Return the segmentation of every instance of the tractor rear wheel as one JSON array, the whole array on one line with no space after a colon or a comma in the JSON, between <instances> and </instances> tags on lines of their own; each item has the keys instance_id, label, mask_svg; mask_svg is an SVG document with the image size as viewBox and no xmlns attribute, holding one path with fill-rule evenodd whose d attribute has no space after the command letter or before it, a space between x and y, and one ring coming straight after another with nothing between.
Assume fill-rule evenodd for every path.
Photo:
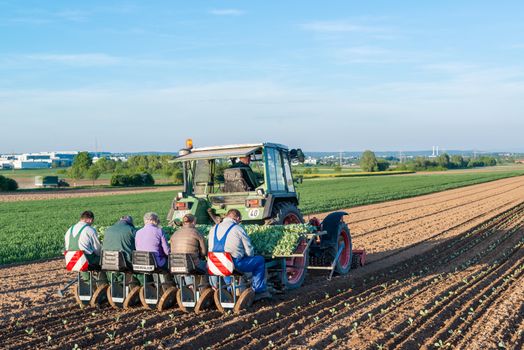
<instances>
[{"instance_id":1,"label":"tractor rear wheel","mask_svg":"<svg viewBox=\"0 0 524 350\"><path fill-rule=\"evenodd\" d=\"M288 290L292 290L301 287L305 279L306 275L307 267L309 263L309 253L304 251L307 247L307 240L303 238L300 241L294 253L295 254L301 254L304 256L282 259L282 268L283 272L281 280L281 285L282 289Z\"/></svg>"},{"instance_id":2,"label":"tractor rear wheel","mask_svg":"<svg viewBox=\"0 0 524 350\"><path fill-rule=\"evenodd\" d=\"M352 246L351 237L349 229L344 223L340 228L337 237L337 244L331 248L326 252L326 256L331 263L335 258L337 254L339 249L343 243L344 247L341 253L338 258L335 265L335 272L340 275L346 275L350 270L353 262L352 255Z\"/></svg>"},{"instance_id":3,"label":"tractor rear wheel","mask_svg":"<svg viewBox=\"0 0 524 350\"><path fill-rule=\"evenodd\" d=\"M305 252L304 257L295 257L282 260L282 276L280 284L283 289L290 290L300 288L305 279L309 259L308 254L305 250L307 247L307 242L305 239L300 241L294 253L297 254L301 254ZM305 222L300 211L294 203L288 202L282 202L274 204L272 215L271 224L277 225L300 224Z\"/></svg>"}]
</instances>

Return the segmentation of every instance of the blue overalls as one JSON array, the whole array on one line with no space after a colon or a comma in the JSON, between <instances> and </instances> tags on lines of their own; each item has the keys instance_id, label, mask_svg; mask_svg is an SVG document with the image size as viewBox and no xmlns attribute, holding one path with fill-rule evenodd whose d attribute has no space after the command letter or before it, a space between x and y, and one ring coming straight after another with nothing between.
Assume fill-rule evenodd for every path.
<instances>
[{"instance_id":1,"label":"blue overalls","mask_svg":"<svg viewBox=\"0 0 524 350\"><path fill-rule=\"evenodd\" d=\"M241 258L233 258L235 269L243 273L247 273L248 272L253 274L253 281L252 285L255 292L258 293L266 292L265 271L265 262L263 256L245 256ZM219 225L215 225L213 247L213 252L225 252L225 245L229 232L238 224L233 223L226 231L222 238L219 240L217 234Z\"/></svg>"}]
</instances>

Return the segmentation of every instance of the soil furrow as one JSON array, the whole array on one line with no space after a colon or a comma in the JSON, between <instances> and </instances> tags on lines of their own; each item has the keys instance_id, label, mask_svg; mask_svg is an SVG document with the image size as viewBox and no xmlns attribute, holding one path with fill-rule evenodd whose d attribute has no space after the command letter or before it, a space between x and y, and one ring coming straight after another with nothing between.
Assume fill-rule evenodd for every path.
<instances>
[{"instance_id":1,"label":"soil furrow","mask_svg":"<svg viewBox=\"0 0 524 350\"><path fill-rule=\"evenodd\" d=\"M415 284L411 286L411 291L405 291L404 294L410 297L406 298L398 298L398 295L392 295L391 300L397 299L399 301L391 303L394 308L393 316L400 316L402 322L409 317L401 315L410 315L412 306L416 301L417 298L424 300L433 296L434 292L434 287L444 280L433 273L437 272L432 269L425 272L434 283L430 283L425 286L419 283L425 280L416 281L420 284ZM363 313L368 312L373 315L373 319L366 319L365 315L357 315L355 319L347 320L338 315L336 317L342 319L336 322L334 327L330 325L330 328L338 329L335 335L339 338L344 336L344 332L351 331L351 328L342 324L351 325L354 321L359 323L358 329L364 329L368 334L371 329L378 328L378 335L382 332L380 327L376 327L376 322L390 314L388 304L379 300L378 306L374 309L363 310L359 309ZM395 321L392 319L385 319L383 323L393 330L391 322ZM328 339L322 339L325 341L319 345L326 346L331 341ZM405 312L402 312L403 305L407 305ZM317 333L317 330L310 330L310 333ZM373 327L366 327L366 324L373 325ZM398 326L397 329L402 329L403 326ZM357 346L363 346L363 344L354 344ZM413 289L417 291L412 294ZM340 327L335 326L340 323ZM459 261L454 262L456 265ZM468 274L467 270L464 274ZM447 267L448 270L452 267ZM445 272L444 270L441 274Z\"/></svg>"},{"instance_id":2,"label":"soil furrow","mask_svg":"<svg viewBox=\"0 0 524 350\"><path fill-rule=\"evenodd\" d=\"M73 347L109 349L148 348L290 348L375 348L379 345L434 348L437 341L450 342L453 347L488 348L500 346L488 340L492 338L508 348L522 349L524 335L522 273L513 275L514 280L507 279L522 263L522 250L513 249L522 232L517 230L524 208L524 177L517 177L406 199L350 209L350 215L345 218L352 232L354 246L367 248L369 265L327 282L325 274L310 273L303 288L274 297L273 301L256 303L252 308L238 315L210 311L200 315L184 314L175 309L161 312L137 308L127 311L105 307L80 310L75 306L71 296L60 300L55 291L73 276L63 270L62 259L0 267L0 276L4 278L0 301L2 316L0 339L3 348L23 349L36 348L60 349ZM461 330L461 335L451 334L450 329ZM315 215L321 219L328 214ZM422 308L425 315L417 315Z\"/></svg>"},{"instance_id":3,"label":"soil furrow","mask_svg":"<svg viewBox=\"0 0 524 350\"><path fill-rule=\"evenodd\" d=\"M323 311L322 315L313 313L314 310L310 308L302 312L306 315L312 315L308 318L311 323L325 324L332 315L327 311L334 308L347 308L352 309L358 307L359 310L366 311L362 308L369 303L365 302L356 305L351 303L351 299L346 300L348 301L341 300L338 304L334 305L330 305L329 310L325 305L319 309ZM303 318L297 322L286 322L292 324L292 326L285 328L285 332L289 332L296 328L304 330L308 328L302 328L303 325L300 323L307 323ZM388 291L383 293L378 293L377 298L384 298L385 294L389 294L388 297L391 297L391 293L394 292L394 288L392 289L388 289ZM381 309L381 306L377 306L375 310L368 310L375 312ZM444 248L441 251L442 256L446 256L446 252ZM368 289L365 294L369 294L376 292ZM259 339L259 332L252 337ZM356 299L359 295L356 295L351 298ZM407 274L408 276L412 273L407 270ZM279 327L271 327L275 328L278 333ZM336 318L340 318L341 316L337 314ZM315 333L314 331L312 332L306 332L310 334ZM406 284L409 286L409 280ZM414 289L419 287L411 287ZM397 277L402 278L402 275ZM266 333L271 334L271 331ZM413 291L409 291L410 294ZM239 337L234 337L237 339ZM282 328L279 329L282 331Z\"/></svg>"}]
</instances>

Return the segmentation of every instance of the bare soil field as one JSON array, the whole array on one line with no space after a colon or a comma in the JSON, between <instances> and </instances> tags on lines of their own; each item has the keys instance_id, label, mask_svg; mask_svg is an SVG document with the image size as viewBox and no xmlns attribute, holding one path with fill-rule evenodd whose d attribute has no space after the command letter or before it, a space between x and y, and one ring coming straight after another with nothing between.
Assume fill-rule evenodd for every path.
<instances>
[{"instance_id":1,"label":"bare soil field","mask_svg":"<svg viewBox=\"0 0 524 350\"><path fill-rule=\"evenodd\" d=\"M174 191L181 188L181 186L163 186L159 187L141 187L119 188L94 188L76 189L72 188L53 190L41 190L18 192L10 192L0 193L0 202L24 201L31 200L39 200L58 199L71 198L92 197L139 193L148 192L155 192Z\"/></svg>"},{"instance_id":2,"label":"bare soil field","mask_svg":"<svg viewBox=\"0 0 524 350\"><path fill-rule=\"evenodd\" d=\"M55 291L74 276L64 270L62 259L0 269L3 284L0 290L0 312L1 316L0 339L3 348L12 349L44 348L49 349L73 348L76 343L81 348L119 349L138 348L195 348L245 349L288 348L417 349L455 348L460 349L522 349L524 345L524 177L516 177L418 197L349 209L346 219L352 231L354 247L365 247L368 253L368 265L327 282L325 273L309 274L304 286L298 290L275 296L273 300L256 303L252 308L239 315L225 314L213 311L198 315L186 314L174 309L163 312L149 311L138 308L128 311L118 311L105 306L80 310L70 296L61 300Z\"/></svg>"},{"instance_id":3,"label":"bare soil field","mask_svg":"<svg viewBox=\"0 0 524 350\"><path fill-rule=\"evenodd\" d=\"M66 177L64 180L69 183L71 187L69 189L76 187L85 186L94 186L92 185L101 186L110 186L110 179L97 179L93 184L93 181L85 179L78 180L74 180ZM5 174L7 176L16 180L18 184L20 189L37 189L37 185L36 187L35 184L34 176L24 176ZM165 184L170 183L170 180L166 179L156 179L155 182L157 184Z\"/></svg>"}]
</instances>

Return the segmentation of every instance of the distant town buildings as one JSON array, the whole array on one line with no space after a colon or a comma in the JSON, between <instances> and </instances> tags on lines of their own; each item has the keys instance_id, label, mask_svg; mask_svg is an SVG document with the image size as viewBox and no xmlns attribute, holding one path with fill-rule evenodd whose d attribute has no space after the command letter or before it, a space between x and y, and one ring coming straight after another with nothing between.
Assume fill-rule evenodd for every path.
<instances>
[{"instance_id":1,"label":"distant town buildings","mask_svg":"<svg viewBox=\"0 0 524 350\"><path fill-rule=\"evenodd\" d=\"M92 159L95 164L99 159L104 158L111 160L117 161L121 161L124 162L128 160L128 157L124 156L109 156L105 155L107 156L100 156L102 157L94 156L93 159Z\"/></svg>"},{"instance_id":2,"label":"distant town buildings","mask_svg":"<svg viewBox=\"0 0 524 350\"><path fill-rule=\"evenodd\" d=\"M311 165L317 165L318 160L315 158L313 158L311 156L307 157L304 161L304 164Z\"/></svg>"},{"instance_id":3,"label":"distant town buildings","mask_svg":"<svg viewBox=\"0 0 524 350\"><path fill-rule=\"evenodd\" d=\"M74 158L79 153L76 151L67 151L65 152L48 152L30 153L6 155L0 155L0 169L42 169L54 167L67 167L71 166Z\"/></svg>"}]
</instances>

